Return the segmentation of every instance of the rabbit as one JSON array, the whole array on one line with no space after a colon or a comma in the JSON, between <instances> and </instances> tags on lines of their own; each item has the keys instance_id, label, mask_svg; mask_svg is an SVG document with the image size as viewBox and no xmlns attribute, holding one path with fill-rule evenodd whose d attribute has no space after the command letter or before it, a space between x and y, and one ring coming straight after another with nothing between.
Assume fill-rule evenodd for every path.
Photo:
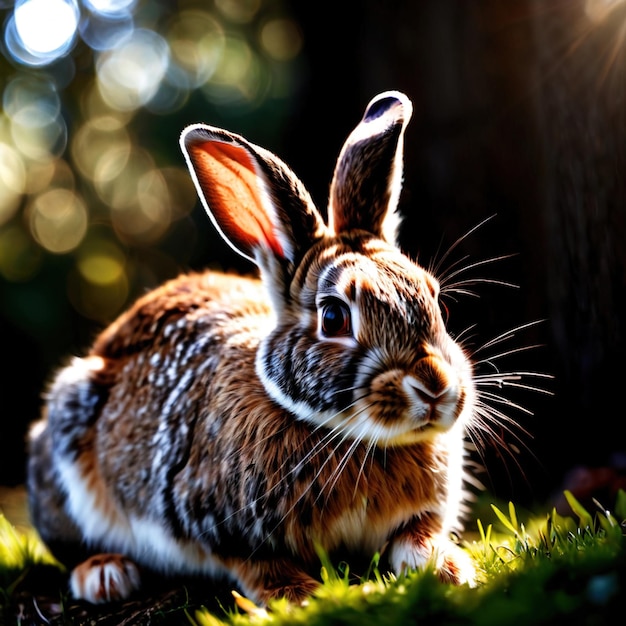
<instances>
[{"instance_id":1,"label":"rabbit","mask_svg":"<svg viewBox=\"0 0 626 626\"><path fill-rule=\"evenodd\" d=\"M223 578L252 600L266 607L276 597L302 603L320 584L320 554L372 557L378 552L391 573L432 566L444 582L475 585L476 571L473 561L451 536L461 528L467 475L466 430L475 412L476 396L471 359L446 330L438 299L439 285L434 276L401 251L395 242L400 222L397 209L402 183L404 133L412 114L412 102L400 91L387 91L374 97L342 148L333 173L326 220L295 173L274 154L233 133L201 123L183 130L180 144L203 207L226 242L258 267L259 277L209 271L184 274L145 294L98 335L88 353L64 366L47 387L42 415L29 432L28 486L31 520L51 552L70 567L69 586L74 597L94 603L126 599L140 587L144 571Z\"/></svg>"}]
</instances>

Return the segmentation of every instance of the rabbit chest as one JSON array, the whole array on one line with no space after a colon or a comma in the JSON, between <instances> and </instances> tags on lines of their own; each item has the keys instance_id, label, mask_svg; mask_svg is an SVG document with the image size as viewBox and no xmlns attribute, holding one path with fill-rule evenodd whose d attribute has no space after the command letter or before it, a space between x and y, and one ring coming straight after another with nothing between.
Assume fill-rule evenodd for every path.
<instances>
[{"instance_id":1,"label":"rabbit chest","mask_svg":"<svg viewBox=\"0 0 626 626\"><path fill-rule=\"evenodd\" d=\"M240 556L290 554L310 563L317 563L316 545L332 552L345 550L371 556L398 530L416 518L434 512L443 517L447 505L450 481L446 446L429 443L398 449L374 450L348 442L337 445L324 444L324 436L289 415L263 419L260 399L252 393L240 397L241 404L248 402L249 427L238 430L236 425L222 423L214 443L206 443L200 458L192 458L175 478L172 515L188 536L201 537L216 554Z\"/></svg>"}]
</instances>

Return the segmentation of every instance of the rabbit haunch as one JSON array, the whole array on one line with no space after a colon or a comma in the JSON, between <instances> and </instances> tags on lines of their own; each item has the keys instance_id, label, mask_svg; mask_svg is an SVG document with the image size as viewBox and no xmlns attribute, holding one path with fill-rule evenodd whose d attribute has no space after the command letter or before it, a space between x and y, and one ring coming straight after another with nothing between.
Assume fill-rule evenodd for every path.
<instances>
[{"instance_id":1,"label":"rabbit haunch","mask_svg":"<svg viewBox=\"0 0 626 626\"><path fill-rule=\"evenodd\" d=\"M48 391L44 419L31 430L28 496L33 520L46 543L72 566L71 583L73 594L94 602L128 596L140 582L134 562L172 574L193 572L230 575L249 596L261 602L283 595L300 601L318 585L318 546L332 556L357 555L368 559L380 549L394 572L435 560L441 578L459 583L474 579L470 558L447 537L458 522L463 500L464 436L476 402L470 362L447 333L438 306L438 284L431 275L404 255L391 241L400 182L403 133L412 109L405 95L389 91L374 99L341 151L332 182L327 226L294 173L272 154L227 131L198 124L184 131L181 144L201 199L218 230L235 249L258 264L261 280L208 272L180 276L143 297L99 335L85 358L76 358L58 374Z\"/></svg>"}]
</instances>

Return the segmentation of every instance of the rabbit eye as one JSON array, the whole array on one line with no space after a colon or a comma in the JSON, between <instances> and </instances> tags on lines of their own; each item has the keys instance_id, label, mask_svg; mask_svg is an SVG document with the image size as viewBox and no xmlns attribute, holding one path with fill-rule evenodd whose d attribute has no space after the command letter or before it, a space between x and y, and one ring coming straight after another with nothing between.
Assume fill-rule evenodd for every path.
<instances>
[{"instance_id":1,"label":"rabbit eye","mask_svg":"<svg viewBox=\"0 0 626 626\"><path fill-rule=\"evenodd\" d=\"M321 329L323 334L327 337L337 337L350 336L352 332L350 310L346 304L337 300L331 300L324 304L321 311Z\"/></svg>"}]
</instances>

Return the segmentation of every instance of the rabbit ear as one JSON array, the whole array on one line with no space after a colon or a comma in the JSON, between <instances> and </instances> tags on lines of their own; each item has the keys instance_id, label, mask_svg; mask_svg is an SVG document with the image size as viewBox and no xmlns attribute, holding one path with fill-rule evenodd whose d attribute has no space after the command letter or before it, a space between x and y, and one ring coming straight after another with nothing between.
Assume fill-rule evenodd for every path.
<instances>
[{"instance_id":1,"label":"rabbit ear","mask_svg":"<svg viewBox=\"0 0 626 626\"><path fill-rule=\"evenodd\" d=\"M240 254L261 265L268 254L294 265L312 243L323 234L325 226L307 191L292 171L272 153L248 142L242 137L214 127L198 124L183 130L180 143L199 195L207 212L224 239Z\"/></svg>"},{"instance_id":2,"label":"rabbit ear","mask_svg":"<svg viewBox=\"0 0 626 626\"><path fill-rule=\"evenodd\" d=\"M361 121L348 137L342 149L334 173L330 194L329 212L330 228L337 234L350 229L363 229L387 240L391 243L395 242L398 219L396 212L402 181L403 134L412 114L412 103L402 92L389 91L380 94L370 101Z\"/></svg>"}]
</instances>

